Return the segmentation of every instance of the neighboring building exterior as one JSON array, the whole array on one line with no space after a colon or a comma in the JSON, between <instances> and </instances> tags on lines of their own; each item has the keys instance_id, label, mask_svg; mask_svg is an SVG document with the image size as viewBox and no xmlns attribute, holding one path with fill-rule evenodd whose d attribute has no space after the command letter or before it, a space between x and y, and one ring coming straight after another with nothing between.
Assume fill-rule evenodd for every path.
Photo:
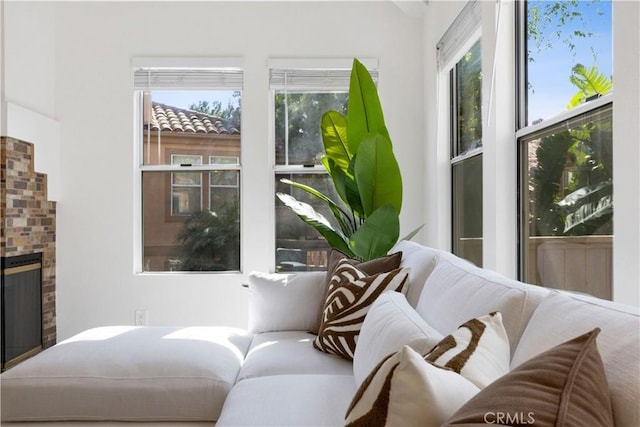
<instances>
[{"instance_id":1,"label":"neighboring building exterior","mask_svg":"<svg viewBox=\"0 0 640 427\"><path fill-rule=\"evenodd\" d=\"M144 271L165 271L177 269L180 246L176 239L183 226L185 219L202 210L217 211L239 201L239 169L230 169L188 172L147 171L143 173L143 253ZM240 165L240 134L239 125L233 124L221 118L200 112L178 108L154 102L145 102L142 162L146 165L171 165L175 168L202 165Z\"/></svg>"}]
</instances>

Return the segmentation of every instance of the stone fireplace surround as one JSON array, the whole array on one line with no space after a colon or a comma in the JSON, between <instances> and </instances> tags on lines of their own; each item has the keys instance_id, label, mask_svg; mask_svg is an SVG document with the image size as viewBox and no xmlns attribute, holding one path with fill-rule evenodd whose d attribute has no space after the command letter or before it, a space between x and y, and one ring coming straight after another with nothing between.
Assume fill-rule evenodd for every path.
<instances>
[{"instance_id":1,"label":"stone fireplace surround","mask_svg":"<svg viewBox=\"0 0 640 427\"><path fill-rule=\"evenodd\" d=\"M47 200L47 175L34 171L34 145L11 137L0 137L0 218L1 222L0 233L0 256L7 257L42 252L42 320L43 348L48 348L56 343L56 305L55 268L56 258L55 254L56 234L56 202Z\"/></svg>"}]
</instances>

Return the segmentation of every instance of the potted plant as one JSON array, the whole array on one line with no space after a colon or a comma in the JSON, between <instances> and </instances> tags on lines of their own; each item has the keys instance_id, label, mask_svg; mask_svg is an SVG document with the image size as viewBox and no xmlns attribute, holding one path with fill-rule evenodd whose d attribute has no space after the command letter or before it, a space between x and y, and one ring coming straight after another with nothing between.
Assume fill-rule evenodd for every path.
<instances>
[{"instance_id":1,"label":"potted plant","mask_svg":"<svg viewBox=\"0 0 640 427\"><path fill-rule=\"evenodd\" d=\"M335 111L328 111L322 117L320 124L325 153L321 161L331 177L337 193L341 199L342 205L311 187L285 179L280 181L312 194L328 206L335 220L336 226L309 204L299 201L289 194L277 193L277 197L300 218L319 232L331 246L354 258L369 260L386 254L397 242L399 235L399 216L402 204L402 179L399 167L393 151L392 143L384 121L383 113L375 84L368 71L360 61L354 59L350 80L347 116Z\"/></svg>"}]
</instances>

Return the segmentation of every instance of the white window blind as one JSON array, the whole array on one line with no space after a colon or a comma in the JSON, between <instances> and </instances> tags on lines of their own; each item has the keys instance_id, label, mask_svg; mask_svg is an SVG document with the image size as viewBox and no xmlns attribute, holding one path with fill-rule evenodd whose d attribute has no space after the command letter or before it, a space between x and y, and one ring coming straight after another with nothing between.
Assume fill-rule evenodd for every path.
<instances>
[{"instance_id":1,"label":"white window blind","mask_svg":"<svg viewBox=\"0 0 640 427\"><path fill-rule=\"evenodd\" d=\"M296 61L274 60L269 64L270 72L270 90L311 91L316 92L342 90L348 89L350 81L352 61L331 61L327 61L325 65L318 61L308 61L309 65L303 61ZM378 74L376 60L367 59L360 61L366 66L374 81L377 82Z\"/></svg>"},{"instance_id":2,"label":"white window blind","mask_svg":"<svg viewBox=\"0 0 640 427\"><path fill-rule=\"evenodd\" d=\"M472 0L467 3L438 43L437 42L438 65L442 69L451 63L469 41L473 39L473 34L481 28L481 5L479 0Z\"/></svg>"},{"instance_id":3,"label":"white window blind","mask_svg":"<svg viewBox=\"0 0 640 427\"><path fill-rule=\"evenodd\" d=\"M243 74L242 70L234 69L177 69L155 68L141 68L134 71L134 90L162 90L183 89L204 90L208 89L227 90L241 90L243 82Z\"/></svg>"},{"instance_id":4,"label":"white window blind","mask_svg":"<svg viewBox=\"0 0 640 427\"><path fill-rule=\"evenodd\" d=\"M139 57L131 59L134 72L134 90L241 90L243 85L242 59L235 57Z\"/></svg>"}]
</instances>

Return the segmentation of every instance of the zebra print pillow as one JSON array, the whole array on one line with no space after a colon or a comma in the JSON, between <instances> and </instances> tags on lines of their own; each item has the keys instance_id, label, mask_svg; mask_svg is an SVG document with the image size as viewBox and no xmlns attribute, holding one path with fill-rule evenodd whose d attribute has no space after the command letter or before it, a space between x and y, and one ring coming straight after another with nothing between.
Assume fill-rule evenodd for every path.
<instances>
[{"instance_id":1,"label":"zebra print pillow","mask_svg":"<svg viewBox=\"0 0 640 427\"><path fill-rule=\"evenodd\" d=\"M463 405L480 391L475 385L460 375L450 370L436 366L424 360L422 356L408 346L404 346L402 350L383 359L372 371L358 389L345 416L346 427L367 426L407 426L438 427L450 417Z\"/></svg>"},{"instance_id":2,"label":"zebra print pillow","mask_svg":"<svg viewBox=\"0 0 640 427\"><path fill-rule=\"evenodd\" d=\"M365 274L346 260L341 260L338 265L330 281L329 287L322 314L322 319L318 334L313 343L314 347L319 350L330 354L334 354L348 360L353 360L358 335L367 312L377 297L385 291L390 290L405 293L408 285L409 268L399 268L386 273L382 273L369 276Z\"/></svg>"},{"instance_id":3,"label":"zebra print pillow","mask_svg":"<svg viewBox=\"0 0 640 427\"><path fill-rule=\"evenodd\" d=\"M328 261L324 287L325 291L321 300L325 302L331 280L339 263L344 260L357 267L359 270L368 275L388 272L400 267L403 254L401 250L392 254L367 261L362 262L358 260L350 258L345 254L335 248L331 250ZM322 321L323 314L321 310L318 310L317 317L317 322L311 330L314 334L318 333L320 325Z\"/></svg>"},{"instance_id":4,"label":"zebra print pillow","mask_svg":"<svg viewBox=\"0 0 640 427\"><path fill-rule=\"evenodd\" d=\"M510 364L510 351L509 340L502 322L502 316L498 311L467 321L454 332L441 340L425 357L426 360L435 364L452 370L460 374L482 389L495 380L509 372Z\"/></svg>"}]
</instances>

